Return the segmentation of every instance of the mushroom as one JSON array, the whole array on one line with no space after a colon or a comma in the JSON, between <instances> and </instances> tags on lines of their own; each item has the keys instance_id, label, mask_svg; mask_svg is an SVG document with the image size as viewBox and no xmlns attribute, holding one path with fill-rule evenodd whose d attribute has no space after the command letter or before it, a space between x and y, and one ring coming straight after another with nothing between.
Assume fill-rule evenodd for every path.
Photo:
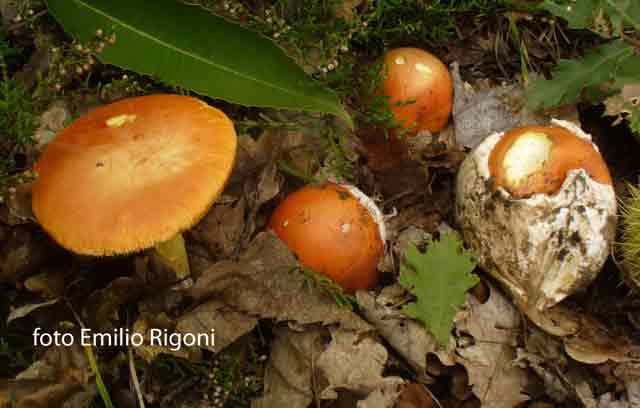
<instances>
[{"instance_id":1,"label":"mushroom","mask_svg":"<svg viewBox=\"0 0 640 408\"><path fill-rule=\"evenodd\" d=\"M465 158L457 176L456 199L456 216L466 242L476 252L480 266L504 284L527 314L539 316L576 291L585 288L596 277L607 257L614 237L616 218L616 200L612 183L606 164L588 135L571 122L553 120L551 126L528 126L490 135Z\"/></svg>"},{"instance_id":2,"label":"mushroom","mask_svg":"<svg viewBox=\"0 0 640 408\"><path fill-rule=\"evenodd\" d=\"M378 281L377 265L384 252L385 230L382 214L373 201L354 186L327 183L319 185L308 185L287 196L285 200L276 208L269 221L269 226L276 234L295 254L303 265L331 279L348 291L370 288Z\"/></svg>"},{"instance_id":3,"label":"mushroom","mask_svg":"<svg viewBox=\"0 0 640 408\"><path fill-rule=\"evenodd\" d=\"M221 192L231 172L236 152L236 136L233 124L224 113L195 98L176 95L153 95L126 99L93 110L60 132L48 146L35 165L37 177L32 190L32 208L40 224L61 246L80 254L99 256L135 252L168 240L192 226L202 217Z\"/></svg>"},{"instance_id":4,"label":"mushroom","mask_svg":"<svg viewBox=\"0 0 640 408\"><path fill-rule=\"evenodd\" d=\"M383 57L385 73L382 88L384 95L388 96L395 119L405 128L409 130L409 134L415 134L425 130L434 133L443 129L449 118L452 109L453 85L451 76L445 64L433 54L417 48L404 47L390 50Z\"/></svg>"}]
</instances>

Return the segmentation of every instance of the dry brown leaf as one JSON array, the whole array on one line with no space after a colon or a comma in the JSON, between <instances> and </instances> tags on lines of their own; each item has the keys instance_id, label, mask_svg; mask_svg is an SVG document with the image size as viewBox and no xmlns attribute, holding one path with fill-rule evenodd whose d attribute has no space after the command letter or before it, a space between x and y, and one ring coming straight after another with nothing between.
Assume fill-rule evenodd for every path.
<instances>
[{"instance_id":1,"label":"dry brown leaf","mask_svg":"<svg viewBox=\"0 0 640 408\"><path fill-rule=\"evenodd\" d=\"M27 226L17 226L10 229L8 235L4 241L0 254L0 282L5 281L16 281L23 277L37 272L43 265L50 264L59 255L65 253L46 236L35 232Z\"/></svg>"},{"instance_id":2,"label":"dry brown leaf","mask_svg":"<svg viewBox=\"0 0 640 408\"><path fill-rule=\"evenodd\" d=\"M246 313L229 310L223 302L213 299L199 306L178 318L176 328L180 333L208 333L211 329L215 329L215 344L211 347L202 347L213 352L219 352L239 338L253 329L258 324L258 319L249 315Z\"/></svg>"},{"instance_id":3,"label":"dry brown leaf","mask_svg":"<svg viewBox=\"0 0 640 408\"><path fill-rule=\"evenodd\" d=\"M496 289L489 285L490 293L488 300L482 304L472 296L469 296L469 313L464 320L456 322L457 333L469 333L474 339L474 343L467 347L458 347L457 352L457 361L467 369L473 392L482 403L482 407L499 408L511 408L530 399L524 392L529 382L528 373L523 369L515 365L516 349L522 329L520 315L516 308Z\"/></svg>"},{"instance_id":4,"label":"dry brown leaf","mask_svg":"<svg viewBox=\"0 0 640 408\"><path fill-rule=\"evenodd\" d=\"M362 4L364 0L343 0L336 3L334 10L336 17L344 19L349 22L353 21L353 16L356 10L355 9Z\"/></svg>"},{"instance_id":5,"label":"dry brown leaf","mask_svg":"<svg viewBox=\"0 0 640 408\"><path fill-rule=\"evenodd\" d=\"M232 257L237 250L241 241L245 227L246 200L242 197L234 195L224 195L218 199L214 205L205 216L189 233L194 240L205 246L211 256L215 259Z\"/></svg>"},{"instance_id":6,"label":"dry brown leaf","mask_svg":"<svg viewBox=\"0 0 640 408\"><path fill-rule=\"evenodd\" d=\"M90 368L83 349L80 345L76 344L69 347L52 347L47 350L42 358L34 363L13 380L0 380L0 407L31 408L65 407L72 408L84 408L89 407L96 394L95 385L89 382L90 378Z\"/></svg>"},{"instance_id":7,"label":"dry brown leaf","mask_svg":"<svg viewBox=\"0 0 640 408\"><path fill-rule=\"evenodd\" d=\"M361 331L372 330L370 326L350 310L337 305L332 297L308 285L302 273L297 270L298 266L296 259L289 249L271 231L258 234L246 251L237 262L223 261L211 265L195 283L188 293L194 300L200 303L210 299L223 302L232 310L245 312L251 316L279 321L294 321L300 324L321 323L325 325L339 323L345 328Z\"/></svg>"},{"instance_id":8,"label":"dry brown leaf","mask_svg":"<svg viewBox=\"0 0 640 408\"><path fill-rule=\"evenodd\" d=\"M110 282L106 287L92 292L88 297L86 302L83 302L83 309L82 311L83 321L87 322L88 326L101 331L107 331L119 326L121 322L117 321L117 313L120 307L126 303L138 297L141 293L143 289L141 284L138 280L127 277L118 277Z\"/></svg>"},{"instance_id":9,"label":"dry brown leaf","mask_svg":"<svg viewBox=\"0 0 640 408\"><path fill-rule=\"evenodd\" d=\"M355 332L338 328L330 328L332 340L326 349L319 356L316 362L316 367L329 384L318 394L320 399L336 399L338 395L337 390L348 390L362 397L366 397L362 404L357 405L384 408L393 406L400 392L399 388L405 381L399 377L386 377L382 375L388 356L386 348L374 339L368 336L362 337ZM373 405L372 401L378 401L381 405ZM372 400L365 402L371 394Z\"/></svg>"},{"instance_id":10,"label":"dry brown leaf","mask_svg":"<svg viewBox=\"0 0 640 408\"><path fill-rule=\"evenodd\" d=\"M600 364L608 361L623 362L636 360L640 355L640 347L632 345L628 339L610 334L604 325L588 316L582 316L580 330L574 336L566 337L563 340L567 354L578 361L589 364Z\"/></svg>"},{"instance_id":11,"label":"dry brown leaf","mask_svg":"<svg viewBox=\"0 0 640 408\"><path fill-rule=\"evenodd\" d=\"M576 106L567 106L557 110L541 113L528 112L524 107L523 92L519 85L501 86L476 90L470 85L462 80L457 62L451 65L454 84L454 95L453 118L455 130L455 139L460 146L473 148L492 133L503 131L521 125L547 124L552 116L558 119L566 119L579 123Z\"/></svg>"},{"instance_id":12,"label":"dry brown leaf","mask_svg":"<svg viewBox=\"0 0 640 408\"><path fill-rule=\"evenodd\" d=\"M32 304L25 305L12 309L7 318L7 324L14 320L19 319L28 315L34 311L43 308L51 306L58 303L59 299L56 298L49 301Z\"/></svg>"},{"instance_id":13,"label":"dry brown leaf","mask_svg":"<svg viewBox=\"0 0 640 408\"><path fill-rule=\"evenodd\" d=\"M314 361L323 349L322 338L327 329L319 327L307 327L304 332L293 331L285 326L279 326L274 331L275 338L272 344L270 357L267 365L264 382L264 396L252 402L252 408L270 408L275 407L298 408L307 408L313 400L313 373Z\"/></svg>"},{"instance_id":14,"label":"dry brown leaf","mask_svg":"<svg viewBox=\"0 0 640 408\"><path fill-rule=\"evenodd\" d=\"M244 190L249 210L246 226L244 233L248 240L252 236L257 227L257 215L262 205L269 201L277 196L284 181L284 179L278 170L275 160L269 163L265 166L257 177L251 177L247 179L244 185Z\"/></svg>"},{"instance_id":15,"label":"dry brown leaf","mask_svg":"<svg viewBox=\"0 0 640 408\"><path fill-rule=\"evenodd\" d=\"M416 383L409 383L402 388L402 391L394 408L435 408L438 406L434 401L430 393L426 389L424 385Z\"/></svg>"},{"instance_id":16,"label":"dry brown leaf","mask_svg":"<svg viewBox=\"0 0 640 408\"><path fill-rule=\"evenodd\" d=\"M153 361L159 354L167 354L182 358L188 359L194 361L200 360L201 356L201 352L200 348L183 346L179 347L172 347L168 344L161 345L151 344L151 329L169 330L167 332L173 332L175 328L175 324L163 314L153 316L148 314L143 314L136 320L130 333L140 333L144 338L144 344L138 347L134 347L135 354L149 363ZM205 332L209 334L209 329Z\"/></svg>"},{"instance_id":17,"label":"dry brown leaf","mask_svg":"<svg viewBox=\"0 0 640 408\"><path fill-rule=\"evenodd\" d=\"M50 269L46 268L41 273L31 276L24 281L24 285L29 291L42 297L45 299L51 299L64 296L65 288L65 272L60 269Z\"/></svg>"},{"instance_id":18,"label":"dry brown leaf","mask_svg":"<svg viewBox=\"0 0 640 408\"><path fill-rule=\"evenodd\" d=\"M358 291L357 296L358 302L366 319L375 326L378 332L409 364L417 373L419 382L432 383L431 377L427 374L428 368L427 354L431 353L437 356L442 364L448 366L455 365L453 350L444 350L430 333L424 329L424 325L406 317L402 310L402 306L406 300L406 291L398 285L385 287L377 299L370 292Z\"/></svg>"},{"instance_id":19,"label":"dry brown leaf","mask_svg":"<svg viewBox=\"0 0 640 408\"><path fill-rule=\"evenodd\" d=\"M55 136L71 119L71 115L63 101L56 101L49 106L45 112L40 115L39 122L39 126L34 135L35 146L37 150L42 151Z\"/></svg>"}]
</instances>

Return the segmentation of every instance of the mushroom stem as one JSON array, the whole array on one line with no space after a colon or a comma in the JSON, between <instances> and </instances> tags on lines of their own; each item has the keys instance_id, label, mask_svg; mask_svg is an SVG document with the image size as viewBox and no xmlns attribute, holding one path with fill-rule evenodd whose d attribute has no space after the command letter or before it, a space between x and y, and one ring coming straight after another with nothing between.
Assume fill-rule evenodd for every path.
<instances>
[{"instance_id":1,"label":"mushroom stem","mask_svg":"<svg viewBox=\"0 0 640 408\"><path fill-rule=\"evenodd\" d=\"M184 238L182 233L178 233L166 241L161 242L155 245L154 250L162 264L174 272L177 279L180 280L190 277L190 272L187 253Z\"/></svg>"}]
</instances>

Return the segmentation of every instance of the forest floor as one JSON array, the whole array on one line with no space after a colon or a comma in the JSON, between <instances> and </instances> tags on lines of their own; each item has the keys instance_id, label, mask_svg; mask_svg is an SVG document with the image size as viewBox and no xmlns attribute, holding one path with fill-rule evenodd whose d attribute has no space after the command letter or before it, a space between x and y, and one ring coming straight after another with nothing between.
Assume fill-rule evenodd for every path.
<instances>
[{"instance_id":1,"label":"forest floor","mask_svg":"<svg viewBox=\"0 0 640 408\"><path fill-rule=\"evenodd\" d=\"M536 1L496 0L423 1L399 0L207 0L189 1L273 39L307 74L338 94L357 124L354 132L336 118L319 114L243 106L208 98L154 78L99 62L100 57L82 49L48 11L46 2L35 0L0 0L0 323L0 407L205 407L370 408L467 407L640 407L640 297L624 278L617 258L610 256L595 281L563 302L583 331L568 336L552 335L529 320L499 281L477 266L473 273L480 278L455 316L447 347L438 343L422 323L403 314L402 307L417 297L398 282L411 244L426 251L438 237L459 230L454 208L456 173L470 149L460 145L463 127L472 140L486 136L499 120L510 123L522 105L520 88L537 77L548 76L559 60L577 58L603 41L588 30L570 30L565 22L538 8ZM190 275L176 277L152 249L125 256L96 258L76 255L58 246L42 229L30 210L31 170L48 140L69 123L95 107L128 97L156 93L180 93L195 96L224 111L234 122L238 136L236 166L222 195L198 224L184 232ZM349 295L327 279L299 265L291 252L267 228L269 217L287 195L305 185L329 180L352 184L374 199L386 218L388 234L387 251L378 266L382 276L375 288ZM426 142L392 143L380 135L380 129L395 129L387 106L372 106L365 96L379 78L371 68L386 51L398 47L418 47L435 54L451 67L455 86L454 111L449 126ZM637 183L640 148L630 128L603 115L604 106L580 103L537 114L537 121L553 117L577 121L593 138L610 169L616 192L624 196L627 183ZM216 333L215 347L174 347L162 345L82 347L78 344L47 347L34 343L34 331L78 334L81 327L104 332L124 331L147 334L152 327L171 333Z\"/></svg>"}]
</instances>

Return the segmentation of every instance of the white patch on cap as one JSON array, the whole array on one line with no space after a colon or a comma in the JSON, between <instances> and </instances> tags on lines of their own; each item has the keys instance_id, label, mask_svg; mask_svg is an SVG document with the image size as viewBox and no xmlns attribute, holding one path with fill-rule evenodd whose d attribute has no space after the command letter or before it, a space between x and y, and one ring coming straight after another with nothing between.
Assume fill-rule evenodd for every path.
<instances>
[{"instance_id":1,"label":"white patch on cap","mask_svg":"<svg viewBox=\"0 0 640 408\"><path fill-rule=\"evenodd\" d=\"M402 56L397 56L399 57L396 57L394 62L398 65L402 65L406 63L406 59Z\"/></svg>"},{"instance_id":2,"label":"white patch on cap","mask_svg":"<svg viewBox=\"0 0 640 408\"><path fill-rule=\"evenodd\" d=\"M526 132L518 137L518 138L508 150L503 160L502 165L504 167L508 184L514 188L517 187L531 175L541 170L549 157L553 144L549 137L545 134L541 132Z\"/></svg>"},{"instance_id":3,"label":"white patch on cap","mask_svg":"<svg viewBox=\"0 0 640 408\"><path fill-rule=\"evenodd\" d=\"M433 71L432 70L431 68L426 65L422 63L416 63L415 65L415 69L421 73L427 75L431 75Z\"/></svg>"},{"instance_id":4,"label":"white patch on cap","mask_svg":"<svg viewBox=\"0 0 640 408\"><path fill-rule=\"evenodd\" d=\"M134 115L123 114L121 115L115 116L108 119L105 122L107 126L112 128L116 127L120 127L127 123L131 123L135 121L137 117L138 116Z\"/></svg>"}]
</instances>

